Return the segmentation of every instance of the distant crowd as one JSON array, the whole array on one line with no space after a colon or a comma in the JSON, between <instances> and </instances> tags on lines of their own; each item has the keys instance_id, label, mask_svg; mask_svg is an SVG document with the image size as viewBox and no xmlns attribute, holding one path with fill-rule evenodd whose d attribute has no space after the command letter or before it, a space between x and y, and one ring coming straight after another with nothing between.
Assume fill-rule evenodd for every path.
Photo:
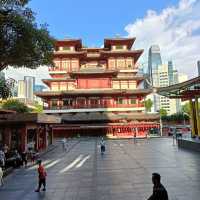
<instances>
[{"instance_id":1,"label":"distant crowd","mask_svg":"<svg viewBox=\"0 0 200 200\"><path fill-rule=\"evenodd\" d=\"M11 151L9 151L9 149L7 145L4 145L4 147L0 149L0 166L4 171L7 168L12 167L16 168L17 167L23 166L26 167L29 162L33 164L34 164L37 159L39 159L39 152L32 149L31 148L26 151L20 152L16 149Z\"/></svg>"}]
</instances>

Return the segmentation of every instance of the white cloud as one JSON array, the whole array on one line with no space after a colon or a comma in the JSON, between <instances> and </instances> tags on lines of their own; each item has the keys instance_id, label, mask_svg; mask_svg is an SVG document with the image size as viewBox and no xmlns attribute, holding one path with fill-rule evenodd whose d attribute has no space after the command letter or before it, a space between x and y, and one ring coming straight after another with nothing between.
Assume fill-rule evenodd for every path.
<instances>
[{"instance_id":1,"label":"white cloud","mask_svg":"<svg viewBox=\"0 0 200 200\"><path fill-rule=\"evenodd\" d=\"M135 48L145 48L145 53L140 61L143 62L147 62L148 48L153 44L159 44L162 52L162 57L164 61L173 60L175 64L175 66L179 71L187 74L191 77L197 75L197 71L196 62L199 58L200 61L200 0L180 0L179 4L176 6L163 9L161 13L157 13L156 11L152 10L148 10L146 16L142 19L138 19L134 22L126 26L125 29L129 36L137 37ZM41 67L36 70L32 70L21 68L16 69L10 68L6 71L6 75L17 80L24 79L22 78L27 75L36 76L36 83L41 83L41 79L49 78L48 71L47 67Z\"/></svg>"},{"instance_id":2,"label":"white cloud","mask_svg":"<svg viewBox=\"0 0 200 200\"><path fill-rule=\"evenodd\" d=\"M41 79L50 78L48 71L48 67L44 66L43 66L41 67L40 67L34 70L33 69L21 68L14 68L10 67L6 70L4 70L6 74L6 77L15 79L16 81L21 80L25 79L24 78L24 76L34 76L36 79L36 84L42 84L42 83Z\"/></svg>"},{"instance_id":3,"label":"white cloud","mask_svg":"<svg viewBox=\"0 0 200 200\"><path fill-rule=\"evenodd\" d=\"M145 48L145 53L141 61L141 62L147 62L148 54L148 50L151 45L155 44L159 44L161 50L163 61L167 62L167 60L173 60L176 68L181 72L185 73L189 75L189 77L197 76L197 70L196 63L200 58L200 0L181 0L177 6L165 8L159 13L153 10L148 10L146 16L142 19L138 19L134 22L126 26L125 29L130 37L135 36L137 37L135 48Z\"/></svg>"}]
</instances>

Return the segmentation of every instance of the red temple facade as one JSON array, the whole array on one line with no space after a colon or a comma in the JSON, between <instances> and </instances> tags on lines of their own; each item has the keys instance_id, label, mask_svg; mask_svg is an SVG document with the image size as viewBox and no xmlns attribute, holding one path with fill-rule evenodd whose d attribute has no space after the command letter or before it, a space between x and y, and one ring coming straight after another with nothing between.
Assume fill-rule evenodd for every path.
<instances>
[{"instance_id":1,"label":"red temple facade","mask_svg":"<svg viewBox=\"0 0 200 200\"><path fill-rule=\"evenodd\" d=\"M114 38L114 39L104 39L104 47L100 48L87 48L83 46L81 40L70 39L57 41L55 46L54 59L55 67L48 68L51 79L44 79L43 82L49 87L49 91L36 93L36 95L42 98L44 102L44 112L48 114L55 114L62 117L62 124L54 127L54 133L58 136L89 135L107 135L113 137L144 137L150 129L159 129L159 116L154 114L149 114L145 113L144 98L152 91L141 86L145 76L138 73L138 66L137 62L144 50L132 50L132 46L136 38Z\"/></svg>"}]
</instances>

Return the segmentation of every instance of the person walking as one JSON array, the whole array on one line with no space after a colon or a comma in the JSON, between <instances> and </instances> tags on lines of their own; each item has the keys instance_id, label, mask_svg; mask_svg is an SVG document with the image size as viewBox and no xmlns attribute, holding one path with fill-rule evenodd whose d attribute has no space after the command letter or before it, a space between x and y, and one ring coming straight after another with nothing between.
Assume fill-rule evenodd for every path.
<instances>
[{"instance_id":1,"label":"person walking","mask_svg":"<svg viewBox=\"0 0 200 200\"><path fill-rule=\"evenodd\" d=\"M64 147L64 151L67 152L68 144L67 139L65 139Z\"/></svg>"},{"instance_id":2,"label":"person walking","mask_svg":"<svg viewBox=\"0 0 200 200\"><path fill-rule=\"evenodd\" d=\"M1 166L0 167L0 186L3 186L4 182L3 181L3 170Z\"/></svg>"},{"instance_id":3,"label":"person walking","mask_svg":"<svg viewBox=\"0 0 200 200\"><path fill-rule=\"evenodd\" d=\"M64 153L66 150L66 138L63 138L62 141L62 149Z\"/></svg>"},{"instance_id":4,"label":"person walking","mask_svg":"<svg viewBox=\"0 0 200 200\"><path fill-rule=\"evenodd\" d=\"M40 159L38 162L39 165L38 170L38 188L34 191L36 192L40 192L41 187L43 184L43 191L46 191L46 178L47 174L45 169L43 165L42 166L42 162Z\"/></svg>"},{"instance_id":5,"label":"person walking","mask_svg":"<svg viewBox=\"0 0 200 200\"><path fill-rule=\"evenodd\" d=\"M103 136L100 143L101 153L103 155L105 151L105 142L103 138Z\"/></svg>"},{"instance_id":6,"label":"person walking","mask_svg":"<svg viewBox=\"0 0 200 200\"><path fill-rule=\"evenodd\" d=\"M24 153L23 151L21 155L22 161L22 165L25 167L27 167L28 159L28 155L26 151L24 151Z\"/></svg>"},{"instance_id":7,"label":"person walking","mask_svg":"<svg viewBox=\"0 0 200 200\"><path fill-rule=\"evenodd\" d=\"M161 178L160 174L156 173L153 173L152 176L152 182L154 186L153 187L153 194L147 199L150 200L168 200L168 195L167 191L163 185L162 185L160 181L161 179Z\"/></svg>"}]
</instances>

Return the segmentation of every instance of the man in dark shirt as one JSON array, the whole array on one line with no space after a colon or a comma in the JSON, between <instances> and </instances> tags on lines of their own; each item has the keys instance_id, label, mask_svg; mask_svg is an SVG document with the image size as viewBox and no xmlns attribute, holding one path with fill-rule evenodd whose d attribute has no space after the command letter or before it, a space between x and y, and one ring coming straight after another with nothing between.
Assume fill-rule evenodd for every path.
<instances>
[{"instance_id":1,"label":"man in dark shirt","mask_svg":"<svg viewBox=\"0 0 200 200\"><path fill-rule=\"evenodd\" d=\"M165 188L161 183L160 181L161 177L160 174L156 173L153 173L152 176L152 181L154 186L153 187L153 193L149 198L148 200L168 200L168 194Z\"/></svg>"}]
</instances>

